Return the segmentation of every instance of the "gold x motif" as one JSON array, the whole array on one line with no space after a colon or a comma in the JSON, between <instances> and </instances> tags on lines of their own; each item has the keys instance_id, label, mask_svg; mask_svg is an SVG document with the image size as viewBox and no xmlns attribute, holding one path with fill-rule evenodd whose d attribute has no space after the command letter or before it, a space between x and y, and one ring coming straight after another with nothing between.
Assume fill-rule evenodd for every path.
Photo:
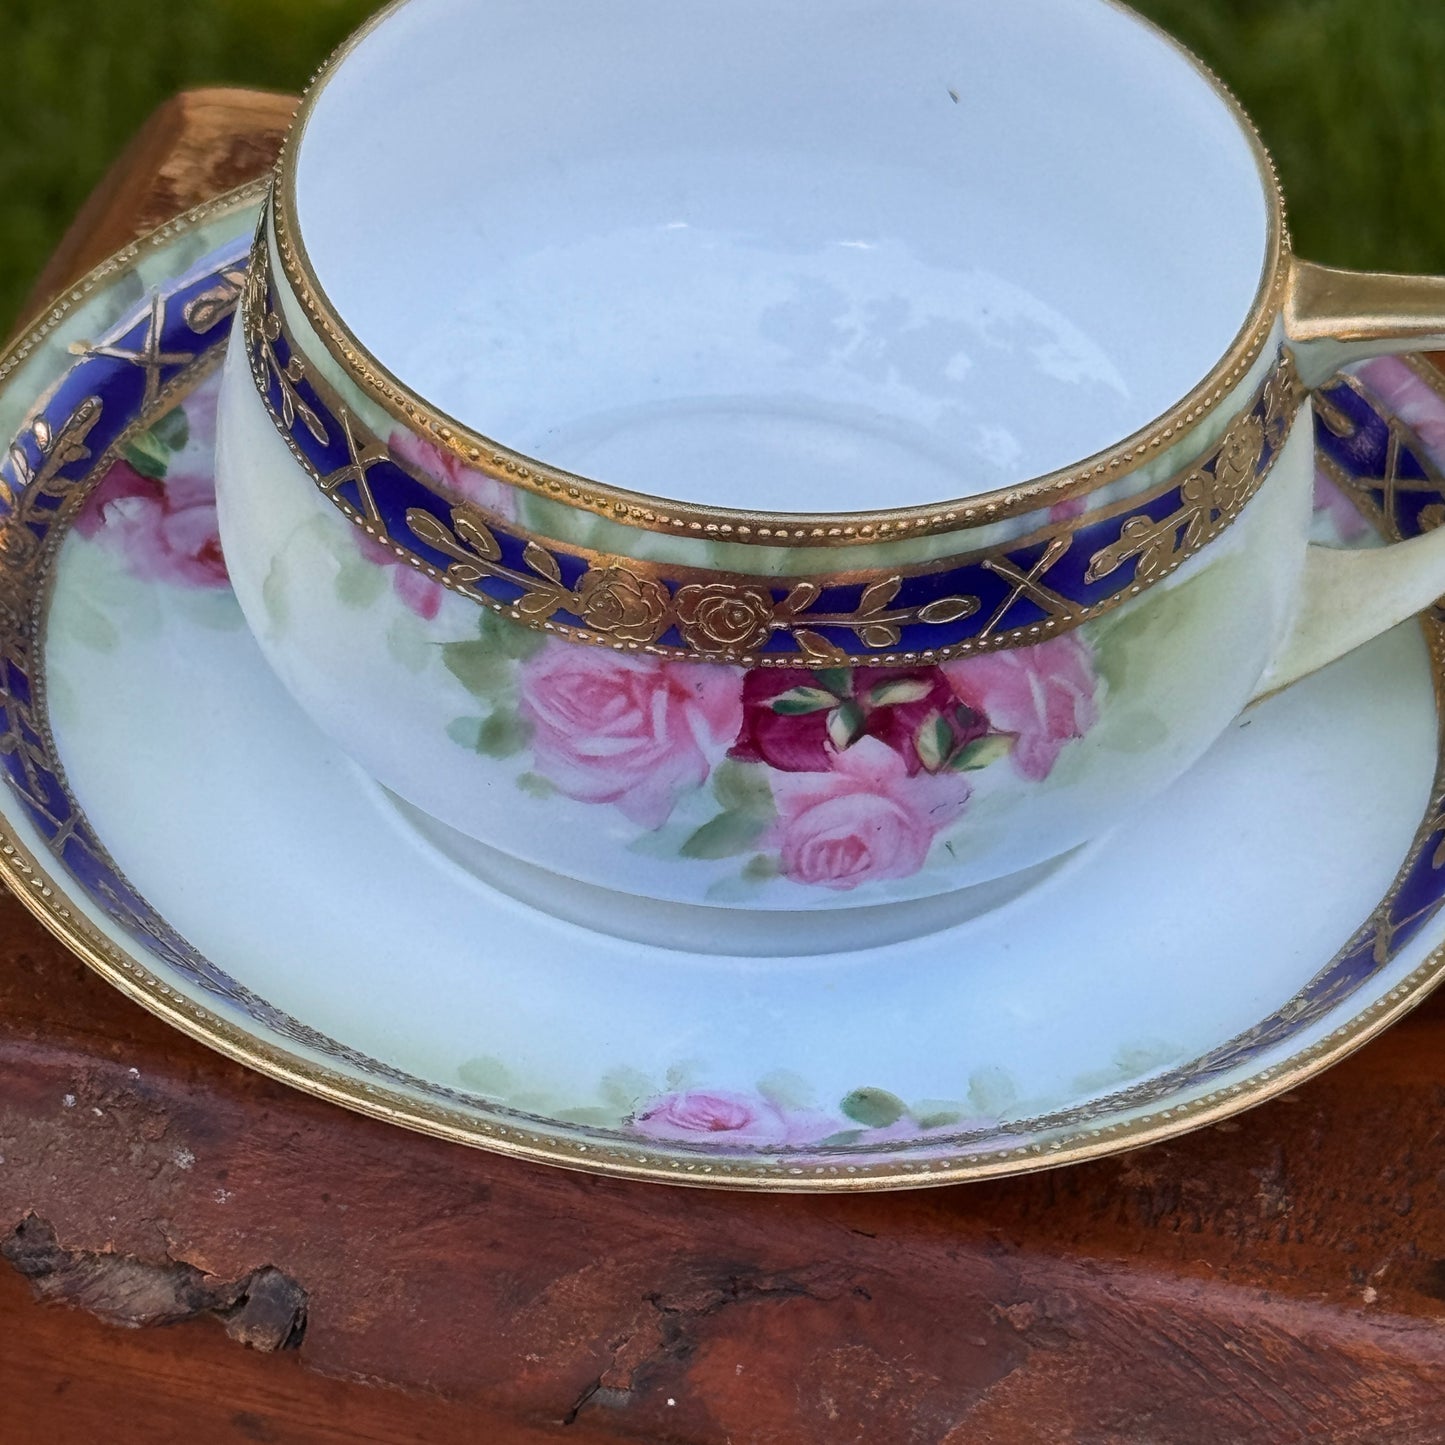
<instances>
[{"instance_id":1,"label":"gold x motif","mask_svg":"<svg viewBox=\"0 0 1445 1445\"><path fill-rule=\"evenodd\" d=\"M1074 604L1054 590L1043 585L1040 580L1070 548L1073 538L1068 535L1054 537L1036 563L1025 572L1006 557L988 559L983 563L986 568L1015 585L978 635L980 639L989 636L1018 601L1026 596L1043 607L1050 617L1068 617L1076 610Z\"/></svg>"},{"instance_id":2,"label":"gold x motif","mask_svg":"<svg viewBox=\"0 0 1445 1445\"><path fill-rule=\"evenodd\" d=\"M350 457L348 464L319 479L319 486L326 495L333 495L339 487L351 481L355 481L362 510L371 522L380 523L381 517L366 477L371 467L390 459L390 452L376 440L364 446L358 445L350 412L340 407L340 418Z\"/></svg>"},{"instance_id":3,"label":"gold x motif","mask_svg":"<svg viewBox=\"0 0 1445 1445\"><path fill-rule=\"evenodd\" d=\"M129 362L142 368L145 373L145 388L141 408L146 411L153 407L159 395L162 368L187 365L195 359L192 353L168 353L161 349L165 319L166 301L157 290L152 295L144 341L139 350L130 350L115 344L92 345L87 343L73 343L70 349L73 354L112 358Z\"/></svg>"}]
</instances>

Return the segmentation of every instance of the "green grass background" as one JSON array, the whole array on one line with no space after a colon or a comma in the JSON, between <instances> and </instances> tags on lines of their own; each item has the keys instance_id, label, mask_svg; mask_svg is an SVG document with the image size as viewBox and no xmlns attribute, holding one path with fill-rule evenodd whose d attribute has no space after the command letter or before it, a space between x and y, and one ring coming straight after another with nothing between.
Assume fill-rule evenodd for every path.
<instances>
[{"instance_id":1,"label":"green grass background","mask_svg":"<svg viewBox=\"0 0 1445 1445\"><path fill-rule=\"evenodd\" d=\"M1232 85L1256 119L1281 168L1299 251L1319 261L1373 268L1445 272L1445 0L1136 0L1138 7L1185 39ZM0 0L0 331L6 330L31 280L90 188L155 105L185 86L225 83L298 90L331 48L376 6L376 0Z\"/></svg>"}]
</instances>

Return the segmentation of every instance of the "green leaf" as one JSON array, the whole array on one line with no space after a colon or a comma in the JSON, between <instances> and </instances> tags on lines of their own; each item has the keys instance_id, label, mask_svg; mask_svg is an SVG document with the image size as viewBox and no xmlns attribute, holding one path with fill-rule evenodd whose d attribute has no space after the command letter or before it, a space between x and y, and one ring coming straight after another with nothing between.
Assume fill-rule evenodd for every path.
<instances>
[{"instance_id":1,"label":"green leaf","mask_svg":"<svg viewBox=\"0 0 1445 1445\"><path fill-rule=\"evenodd\" d=\"M274 636L283 632L290 620L289 602L286 594L288 584L287 567L284 551L278 553L272 560L262 586L262 602Z\"/></svg>"},{"instance_id":2,"label":"green leaf","mask_svg":"<svg viewBox=\"0 0 1445 1445\"><path fill-rule=\"evenodd\" d=\"M336 579L336 596L345 607L357 609L371 606L387 587L387 569L359 557L342 564Z\"/></svg>"},{"instance_id":3,"label":"green leaf","mask_svg":"<svg viewBox=\"0 0 1445 1445\"><path fill-rule=\"evenodd\" d=\"M1225 559L1182 583L1151 589L1141 597L1094 623L1092 629L1096 670L1116 695L1126 688L1135 667L1150 668L1157 652L1168 652L1192 631L1196 612L1205 615L1225 592L1220 588L1220 569L1233 559Z\"/></svg>"},{"instance_id":4,"label":"green leaf","mask_svg":"<svg viewBox=\"0 0 1445 1445\"><path fill-rule=\"evenodd\" d=\"M743 762L735 759L725 759L717 765L712 774L712 786L715 797L726 811L740 813L768 823L776 815L776 808L768 779L768 768L764 765Z\"/></svg>"},{"instance_id":5,"label":"green leaf","mask_svg":"<svg viewBox=\"0 0 1445 1445\"><path fill-rule=\"evenodd\" d=\"M77 591L64 615L65 629L78 641L91 650L104 653L113 651L120 642L120 631L107 614Z\"/></svg>"},{"instance_id":6,"label":"green leaf","mask_svg":"<svg viewBox=\"0 0 1445 1445\"><path fill-rule=\"evenodd\" d=\"M953 745L953 733L942 717L935 710L920 724L915 737L915 743L921 763L929 773L937 772L947 760Z\"/></svg>"},{"instance_id":7,"label":"green leaf","mask_svg":"<svg viewBox=\"0 0 1445 1445\"><path fill-rule=\"evenodd\" d=\"M749 850L767 828L768 821L748 813L737 811L725 811L701 826L685 841L680 850L681 856L694 859L721 859L736 856Z\"/></svg>"},{"instance_id":8,"label":"green leaf","mask_svg":"<svg viewBox=\"0 0 1445 1445\"><path fill-rule=\"evenodd\" d=\"M131 440L123 449L125 460L141 475L153 480L162 480L166 477L170 456L169 452L146 433Z\"/></svg>"},{"instance_id":9,"label":"green leaf","mask_svg":"<svg viewBox=\"0 0 1445 1445\"><path fill-rule=\"evenodd\" d=\"M409 612L405 612L393 619L386 633L387 654L401 666L412 673L420 673L425 669L432 657L434 647L427 634L425 623Z\"/></svg>"},{"instance_id":10,"label":"green leaf","mask_svg":"<svg viewBox=\"0 0 1445 1445\"><path fill-rule=\"evenodd\" d=\"M557 790L554 784L546 778L534 772L527 772L520 775L516 781L519 789L530 796L541 799L549 798L555 795Z\"/></svg>"},{"instance_id":11,"label":"green leaf","mask_svg":"<svg viewBox=\"0 0 1445 1445\"><path fill-rule=\"evenodd\" d=\"M450 721L445 730L451 740L469 751L476 751L480 728L484 720L480 717L459 717Z\"/></svg>"},{"instance_id":12,"label":"green leaf","mask_svg":"<svg viewBox=\"0 0 1445 1445\"><path fill-rule=\"evenodd\" d=\"M815 1101L813 1089L803 1077L789 1070L777 1069L760 1078L756 1085L756 1093L779 1109L787 1111L811 1108Z\"/></svg>"},{"instance_id":13,"label":"green leaf","mask_svg":"<svg viewBox=\"0 0 1445 1445\"><path fill-rule=\"evenodd\" d=\"M499 708L488 716L479 726L475 750L480 754L499 759L515 756L525 748L530 736L530 726L513 711Z\"/></svg>"},{"instance_id":14,"label":"green leaf","mask_svg":"<svg viewBox=\"0 0 1445 1445\"><path fill-rule=\"evenodd\" d=\"M481 1093L504 1099L513 1091L514 1083L510 1072L500 1060L492 1056L484 1055L466 1061L459 1065L456 1072L458 1077L463 1084Z\"/></svg>"},{"instance_id":15,"label":"green leaf","mask_svg":"<svg viewBox=\"0 0 1445 1445\"><path fill-rule=\"evenodd\" d=\"M824 689L805 685L792 688L772 699L769 705L772 711L784 716L804 715L834 707L838 700L833 693Z\"/></svg>"},{"instance_id":16,"label":"green leaf","mask_svg":"<svg viewBox=\"0 0 1445 1445\"><path fill-rule=\"evenodd\" d=\"M849 700L840 704L829 716L827 723L828 736L834 747L841 752L851 746L863 732L865 718L861 707L855 701Z\"/></svg>"},{"instance_id":17,"label":"green leaf","mask_svg":"<svg viewBox=\"0 0 1445 1445\"><path fill-rule=\"evenodd\" d=\"M878 684L869 690L868 699L873 706L878 707L899 705L919 701L927 697L932 690L933 683L923 678L902 678Z\"/></svg>"},{"instance_id":18,"label":"green leaf","mask_svg":"<svg viewBox=\"0 0 1445 1445\"><path fill-rule=\"evenodd\" d=\"M184 407L176 406L159 418L150 428L147 435L157 441L160 446L171 452L181 452L190 440L190 425Z\"/></svg>"},{"instance_id":19,"label":"green leaf","mask_svg":"<svg viewBox=\"0 0 1445 1445\"><path fill-rule=\"evenodd\" d=\"M1130 754L1150 751L1167 741L1169 734L1167 725L1157 714L1147 709L1137 708L1116 716L1107 734L1107 746L1116 751Z\"/></svg>"},{"instance_id":20,"label":"green leaf","mask_svg":"<svg viewBox=\"0 0 1445 1445\"><path fill-rule=\"evenodd\" d=\"M821 686L833 693L838 699L851 696L853 676L852 670L848 668L823 668L813 670L813 676Z\"/></svg>"},{"instance_id":21,"label":"green leaf","mask_svg":"<svg viewBox=\"0 0 1445 1445\"><path fill-rule=\"evenodd\" d=\"M978 1114L993 1118L1000 1118L1013 1107L1017 1100L1017 1088L1011 1075L1001 1067L989 1066L978 1069L970 1075L967 1096L969 1103Z\"/></svg>"},{"instance_id":22,"label":"green leaf","mask_svg":"<svg viewBox=\"0 0 1445 1445\"><path fill-rule=\"evenodd\" d=\"M491 641L479 639L442 644L441 651L445 666L472 695L485 699L494 699L507 693L511 687L514 664L510 658L498 651Z\"/></svg>"},{"instance_id":23,"label":"green leaf","mask_svg":"<svg viewBox=\"0 0 1445 1445\"><path fill-rule=\"evenodd\" d=\"M742 870L742 877L747 881L753 883L763 883L768 882L779 876L781 871L779 860L771 855L758 854L749 860Z\"/></svg>"},{"instance_id":24,"label":"green leaf","mask_svg":"<svg viewBox=\"0 0 1445 1445\"><path fill-rule=\"evenodd\" d=\"M885 1128L897 1122L907 1112L905 1103L895 1095L882 1089L868 1087L855 1090L847 1095L841 1102L840 1107L843 1114L850 1119L869 1128Z\"/></svg>"},{"instance_id":25,"label":"green leaf","mask_svg":"<svg viewBox=\"0 0 1445 1445\"><path fill-rule=\"evenodd\" d=\"M958 751L949 761L950 770L967 771L979 770L1008 755L1014 747L1016 739L1013 735L995 733L973 740Z\"/></svg>"},{"instance_id":26,"label":"green leaf","mask_svg":"<svg viewBox=\"0 0 1445 1445\"><path fill-rule=\"evenodd\" d=\"M631 1114L638 1105L657 1095L660 1091L649 1077L634 1069L620 1067L607 1073L599 1083L598 1092L603 1100L624 1115Z\"/></svg>"},{"instance_id":27,"label":"green leaf","mask_svg":"<svg viewBox=\"0 0 1445 1445\"><path fill-rule=\"evenodd\" d=\"M536 654L546 644L546 634L536 629L530 628L488 609L481 610L478 634L479 639L491 643L496 650L517 661L523 661Z\"/></svg>"},{"instance_id":28,"label":"green leaf","mask_svg":"<svg viewBox=\"0 0 1445 1445\"><path fill-rule=\"evenodd\" d=\"M853 1144L861 1140L864 1136L865 1131L861 1129L838 1131L822 1139L817 1147L839 1147Z\"/></svg>"},{"instance_id":29,"label":"green leaf","mask_svg":"<svg viewBox=\"0 0 1445 1445\"><path fill-rule=\"evenodd\" d=\"M962 1115L955 1111L943 1111L916 1116L916 1122L920 1130L925 1131L945 1127L960 1122Z\"/></svg>"}]
</instances>

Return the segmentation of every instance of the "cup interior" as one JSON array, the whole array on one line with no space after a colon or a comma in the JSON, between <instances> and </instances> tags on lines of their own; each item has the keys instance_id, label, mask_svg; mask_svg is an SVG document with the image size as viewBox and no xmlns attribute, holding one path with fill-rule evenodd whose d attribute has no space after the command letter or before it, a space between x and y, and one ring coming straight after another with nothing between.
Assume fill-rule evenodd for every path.
<instances>
[{"instance_id":1,"label":"cup interior","mask_svg":"<svg viewBox=\"0 0 1445 1445\"><path fill-rule=\"evenodd\" d=\"M359 41L316 92L294 156L295 223L318 283L353 337L405 386L467 427L520 452L610 484L685 502L770 512L835 512L921 505L985 492L1071 465L1144 428L1209 375L1253 313L1269 258L1274 205L1257 144L1226 97L1170 40L1108 0L409 0Z\"/></svg>"}]
</instances>

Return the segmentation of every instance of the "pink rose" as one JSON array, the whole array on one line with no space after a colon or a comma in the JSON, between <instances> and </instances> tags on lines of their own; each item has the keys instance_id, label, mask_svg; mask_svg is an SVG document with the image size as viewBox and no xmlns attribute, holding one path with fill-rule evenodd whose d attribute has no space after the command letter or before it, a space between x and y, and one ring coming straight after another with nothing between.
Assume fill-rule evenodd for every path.
<instances>
[{"instance_id":1,"label":"pink rose","mask_svg":"<svg viewBox=\"0 0 1445 1445\"><path fill-rule=\"evenodd\" d=\"M652 830L664 824L679 793L706 781L713 764L724 755L741 722L740 681L736 670L727 666L687 663L550 639L521 669L521 714L533 727L532 745L536 769L568 796L582 801L614 803L630 820Z\"/></svg>"},{"instance_id":2,"label":"pink rose","mask_svg":"<svg viewBox=\"0 0 1445 1445\"><path fill-rule=\"evenodd\" d=\"M516 521L517 498L514 489L504 483L468 467L456 455L407 430L399 429L393 431L389 440L389 448L397 458L464 498L496 516L508 521Z\"/></svg>"},{"instance_id":3,"label":"pink rose","mask_svg":"<svg viewBox=\"0 0 1445 1445\"><path fill-rule=\"evenodd\" d=\"M1345 543L1355 541L1370 530L1368 522L1348 496L1322 468L1318 468L1315 475L1313 507L1316 514L1327 514L1339 540Z\"/></svg>"},{"instance_id":4,"label":"pink rose","mask_svg":"<svg viewBox=\"0 0 1445 1445\"><path fill-rule=\"evenodd\" d=\"M1087 503L1083 497L1074 497L1066 499L1051 506L1048 511L1048 521L1055 522L1072 520L1081 516L1087 511Z\"/></svg>"},{"instance_id":5,"label":"pink rose","mask_svg":"<svg viewBox=\"0 0 1445 1445\"><path fill-rule=\"evenodd\" d=\"M400 600L416 615L428 622L438 615L445 590L442 585L398 557L393 550L358 530L354 528L362 554L371 563L392 570L393 589Z\"/></svg>"},{"instance_id":6,"label":"pink rose","mask_svg":"<svg viewBox=\"0 0 1445 1445\"><path fill-rule=\"evenodd\" d=\"M961 773L909 774L904 758L879 739L865 737L837 756L827 773L776 773L771 781L779 814L766 841L779 848L781 873L796 882L847 891L872 880L909 877L920 870L939 830L961 816L971 790Z\"/></svg>"},{"instance_id":7,"label":"pink rose","mask_svg":"<svg viewBox=\"0 0 1445 1445\"><path fill-rule=\"evenodd\" d=\"M1081 738L1099 720L1092 648L1075 632L1031 646L956 660L942 665L957 698L987 718L992 730L1016 736L1012 756L1017 772L1035 782L1047 778L1067 741Z\"/></svg>"},{"instance_id":8,"label":"pink rose","mask_svg":"<svg viewBox=\"0 0 1445 1445\"><path fill-rule=\"evenodd\" d=\"M987 723L959 708L948 680L937 668L858 667L850 671L851 698L862 713L858 736L876 737L902 756L910 775L923 767L917 751L917 730L931 715L942 719L956 748L988 733ZM799 688L826 693L814 671L791 668L756 668L745 673L743 688L743 725L730 755L743 760L765 762L775 769L790 772L817 772L829 770L840 751L828 734L833 708L821 707L804 713L778 712L773 706L780 697Z\"/></svg>"},{"instance_id":9,"label":"pink rose","mask_svg":"<svg viewBox=\"0 0 1445 1445\"><path fill-rule=\"evenodd\" d=\"M718 1090L693 1090L659 1096L641 1106L630 1122L634 1131L648 1138L672 1141L686 1141L705 1136L709 1144L754 1148L811 1145L850 1126L812 1109L784 1109L757 1095Z\"/></svg>"},{"instance_id":10,"label":"pink rose","mask_svg":"<svg viewBox=\"0 0 1445 1445\"><path fill-rule=\"evenodd\" d=\"M116 461L88 498L75 523L77 531L121 554L133 576L194 588L217 588L229 585L218 533L213 476L204 471L172 470L164 482L140 475L127 461Z\"/></svg>"},{"instance_id":11,"label":"pink rose","mask_svg":"<svg viewBox=\"0 0 1445 1445\"><path fill-rule=\"evenodd\" d=\"M1437 466L1445 466L1445 398L1404 360L1397 356L1385 356L1370 360L1360 365L1356 374L1361 383L1419 438Z\"/></svg>"}]
</instances>

